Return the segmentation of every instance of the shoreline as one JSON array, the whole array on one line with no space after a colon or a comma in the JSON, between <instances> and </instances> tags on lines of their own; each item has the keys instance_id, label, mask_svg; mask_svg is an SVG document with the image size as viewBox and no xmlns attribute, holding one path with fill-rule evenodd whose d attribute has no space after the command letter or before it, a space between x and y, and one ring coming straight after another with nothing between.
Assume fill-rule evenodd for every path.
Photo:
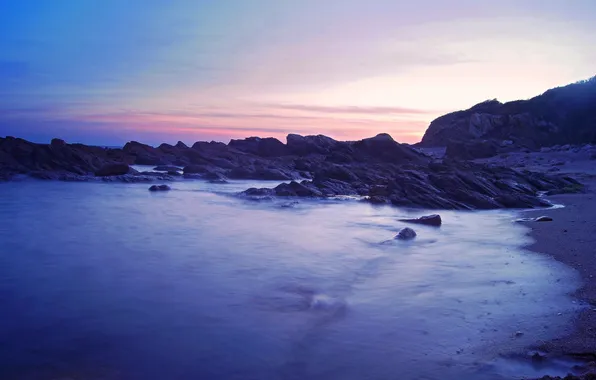
<instances>
[{"instance_id":1,"label":"shoreline","mask_svg":"<svg viewBox=\"0 0 596 380\"><path fill-rule=\"evenodd\" d=\"M549 200L556 204L562 204L566 207L546 209L527 210L522 213L533 217L544 216L552 217L553 221L547 222L526 222L522 223L529 229L528 235L534 241L522 248L540 254L547 255L577 271L580 275L581 285L571 296L587 307L575 316L569 333L564 336L545 342L537 342L537 348L551 357L570 357L588 363L584 370L588 373L594 373L594 361L596 361L596 217L596 179L581 178L586 187L586 192L578 194L567 194L548 196Z\"/></svg>"}]
</instances>

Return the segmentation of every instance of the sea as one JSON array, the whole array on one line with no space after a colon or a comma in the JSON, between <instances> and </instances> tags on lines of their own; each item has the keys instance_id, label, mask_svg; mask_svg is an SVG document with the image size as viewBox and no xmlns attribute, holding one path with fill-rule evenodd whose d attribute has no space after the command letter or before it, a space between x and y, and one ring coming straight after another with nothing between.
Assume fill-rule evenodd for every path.
<instances>
[{"instance_id":1,"label":"sea","mask_svg":"<svg viewBox=\"0 0 596 380\"><path fill-rule=\"evenodd\" d=\"M579 285L578 273L546 256L521 248L531 242L524 225L514 222L520 215L510 211L439 211L444 223L441 228L403 223L399 220L437 212L372 205L352 196L322 199L265 198L257 200L237 195L248 187L273 187L276 182L234 181L223 185L197 180L174 181L169 192L148 192L149 184L52 182L28 179L0 184L0 379L13 380L339 379L343 380L378 379L507 379L567 374L573 363L561 361L532 361L534 346L567 332L580 306L570 295ZM400 228L413 227L418 236L410 241L393 240Z\"/></svg>"}]
</instances>

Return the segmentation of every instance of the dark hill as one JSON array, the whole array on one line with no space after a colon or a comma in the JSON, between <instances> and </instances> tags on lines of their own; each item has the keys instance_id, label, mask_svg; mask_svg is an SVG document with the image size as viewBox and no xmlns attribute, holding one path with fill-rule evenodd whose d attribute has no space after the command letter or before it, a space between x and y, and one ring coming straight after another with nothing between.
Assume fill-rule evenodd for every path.
<instances>
[{"instance_id":1,"label":"dark hill","mask_svg":"<svg viewBox=\"0 0 596 380\"><path fill-rule=\"evenodd\" d=\"M501 103L496 100L491 100L480 103L467 110L454 112L435 119L430 125L422 139L420 146L445 146L449 141L494 140L511 140L517 145L535 147L564 144L596 143L596 76L591 79L548 90L543 94L530 99Z\"/></svg>"}]
</instances>

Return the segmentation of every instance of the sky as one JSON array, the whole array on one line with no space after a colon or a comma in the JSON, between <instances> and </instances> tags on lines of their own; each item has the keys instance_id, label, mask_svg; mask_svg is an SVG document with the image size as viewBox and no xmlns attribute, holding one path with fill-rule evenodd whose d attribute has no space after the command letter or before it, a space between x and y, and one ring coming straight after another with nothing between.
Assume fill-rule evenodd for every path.
<instances>
[{"instance_id":1,"label":"sky","mask_svg":"<svg viewBox=\"0 0 596 380\"><path fill-rule=\"evenodd\" d=\"M207 140L225 141L251 136L286 138L287 133L324 134L341 140L352 140L387 132L400 142L418 142L432 119L494 97L502 101L530 98L552 88L596 75L596 0L510 0L490 1L462 0L5 0L0 0L0 136L10 135L44 143L57 136L67 141L101 145L120 145L131 139L148 143Z\"/></svg>"}]
</instances>

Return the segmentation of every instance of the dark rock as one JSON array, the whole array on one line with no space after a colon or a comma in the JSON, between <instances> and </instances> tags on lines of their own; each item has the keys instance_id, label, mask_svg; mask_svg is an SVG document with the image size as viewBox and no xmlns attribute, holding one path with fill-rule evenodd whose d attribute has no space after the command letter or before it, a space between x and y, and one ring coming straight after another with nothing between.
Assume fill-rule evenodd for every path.
<instances>
[{"instance_id":1,"label":"dark rock","mask_svg":"<svg viewBox=\"0 0 596 380\"><path fill-rule=\"evenodd\" d=\"M293 181L289 183L283 183L279 185L274 189L277 196L289 196L312 197L319 197L323 195L315 186L306 181L300 183Z\"/></svg>"},{"instance_id":2,"label":"dark rock","mask_svg":"<svg viewBox=\"0 0 596 380\"><path fill-rule=\"evenodd\" d=\"M202 174L210 172L210 168L200 165L190 165L183 168L183 172L185 175L188 174Z\"/></svg>"},{"instance_id":3,"label":"dark rock","mask_svg":"<svg viewBox=\"0 0 596 380\"><path fill-rule=\"evenodd\" d=\"M417 236L416 232L412 229L408 227L404 227L406 228L401 229L395 237L394 239L403 240L409 240L413 239Z\"/></svg>"},{"instance_id":4,"label":"dark rock","mask_svg":"<svg viewBox=\"0 0 596 380\"><path fill-rule=\"evenodd\" d=\"M240 193L240 195L244 196L255 197L263 197L272 196L276 195L274 189L266 188L250 188Z\"/></svg>"},{"instance_id":5,"label":"dark rock","mask_svg":"<svg viewBox=\"0 0 596 380\"><path fill-rule=\"evenodd\" d=\"M498 144L491 140L484 140L482 141L460 142L451 142L447 144L445 156L451 159L455 159L468 160L493 157L498 154L499 150Z\"/></svg>"},{"instance_id":6,"label":"dark rock","mask_svg":"<svg viewBox=\"0 0 596 380\"><path fill-rule=\"evenodd\" d=\"M371 196L368 198L368 202L374 204L385 204L389 203L389 199L387 197L383 196Z\"/></svg>"},{"instance_id":7,"label":"dark rock","mask_svg":"<svg viewBox=\"0 0 596 380\"><path fill-rule=\"evenodd\" d=\"M535 220L537 222L549 222L554 220L550 217L546 216L536 217Z\"/></svg>"},{"instance_id":8,"label":"dark rock","mask_svg":"<svg viewBox=\"0 0 596 380\"><path fill-rule=\"evenodd\" d=\"M288 180L293 179L289 175L285 173L281 170L276 168L260 167L252 167L244 166L240 167L234 168L228 172L229 178L238 179L250 179L273 180Z\"/></svg>"},{"instance_id":9,"label":"dark rock","mask_svg":"<svg viewBox=\"0 0 596 380\"><path fill-rule=\"evenodd\" d=\"M361 140L353 143L352 146L354 150L354 158L359 161L377 161L395 163L427 163L431 160L426 156L405 145L397 143L389 134L381 133L374 137Z\"/></svg>"},{"instance_id":10,"label":"dark rock","mask_svg":"<svg viewBox=\"0 0 596 380\"><path fill-rule=\"evenodd\" d=\"M64 140L55 138L51 140L51 147L55 148L58 147L62 147L66 146L66 144Z\"/></svg>"},{"instance_id":11,"label":"dark rock","mask_svg":"<svg viewBox=\"0 0 596 380\"><path fill-rule=\"evenodd\" d=\"M400 221L417 224L420 224L432 226L441 226L442 222L440 215L436 214L426 216L422 216L418 218L412 219L400 219Z\"/></svg>"},{"instance_id":12,"label":"dark rock","mask_svg":"<svg viewBox=\"0 0 596 380\"><path fill-rule=\"evenodd\" d=\"M170 186L163 184L161 185L152 185L149 189L149 191L155 192L160 191L167 191L171 190Z\"/></svg>"},{"instance_id":13,"label":"dark rock","mask_svg":"<svg viewBox=\"0 0 596 380\"><path fill-rule=\"evenodd\" d=\"M280 141L274 138L268 138L250 137L242 140L231 140L228 146L243 152L252 154L263 157L276 157L290 154L288 148Z\"/></svg>"},{"instance_id":14,"label":"dark rock","mask_svg":"<svg viewBox=\"0 0 596 380\"><path fill-rule=\"evenodd\" d=\"M316 154L324 155L330 153L332 149L336 147L339 143L335 140L326 136L321 135L313 136L303 136L295 134L289 134L287 137L287 147L289 152L294 155L305 156Z\"/></svg>"},{"instance_id":15,"label":"dark rock","mask_svg":"<svg viewBox=\"0 0 596 380\"><path fill-rule=\"evenodd\" d=\"M210 183L219 184L224 184L228 183L228 181L226 177L222 174L218 172L210 172L202 175L203 179L207 179Z\"/></svg>"},{"instance_id":16,"label":"dark rock","mask_svg":"<svg viewBox=\"0 0 596 380\"><path fill-rule=\"evenodd\" d=\"M109 164L103 166L95 172L95 176L101 177L110 176L114 176L123 175L129 173L130 169L129 165L125 164Z\"/></svg>"}]
</instances>

